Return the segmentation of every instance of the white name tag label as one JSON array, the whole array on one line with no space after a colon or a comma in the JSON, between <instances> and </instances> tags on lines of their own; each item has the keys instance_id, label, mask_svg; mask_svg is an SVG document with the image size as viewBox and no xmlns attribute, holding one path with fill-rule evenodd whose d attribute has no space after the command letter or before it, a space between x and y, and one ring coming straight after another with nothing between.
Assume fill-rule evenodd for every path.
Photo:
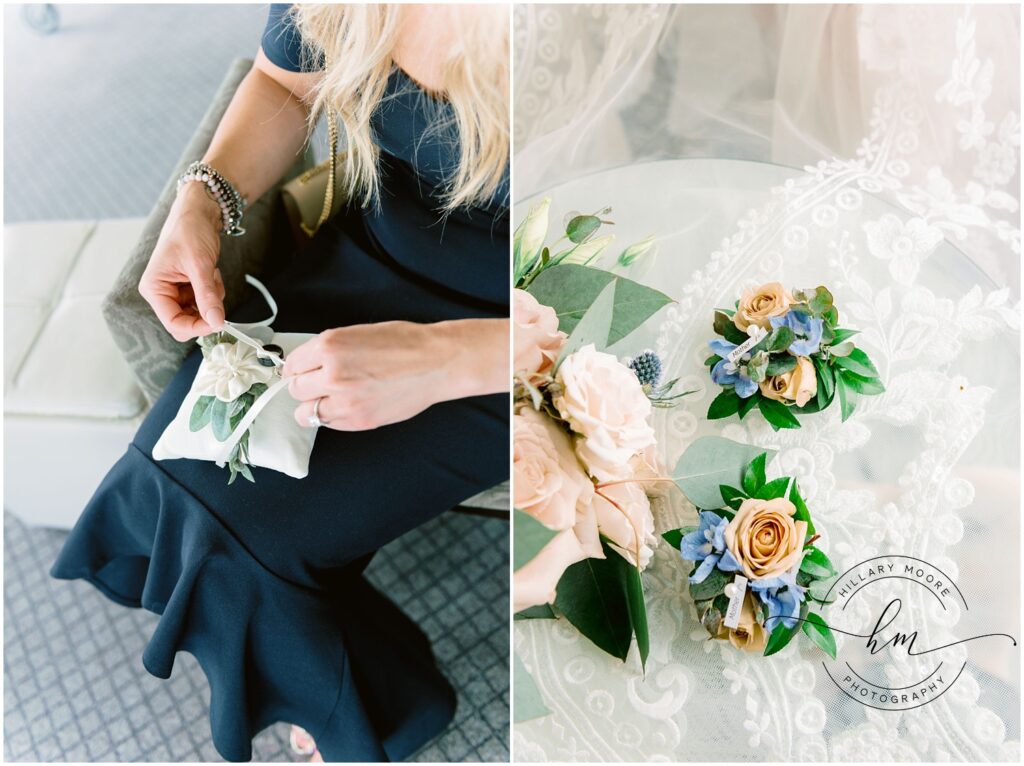
<instances>
[{"instance_id":1,"label":"white name tag label","mask_svg":"<svg viewBox=\"0 0 1024 766\"><path fill-rule=\"evenodd\" d=\"M751 336L737 347L727 354L727 360L734 365L751 349L764 338L767 333L758 327Z\"/></svg>"},{"instance_id":2,"label":"white name tag label","mask_svg":"<svg viewBox=\"0 0 1024 766\"><path fill-rule=\"evenodd\" d=\"M727 628L734 629L738 627L739 622L748 582L747 578L741 575L737 574L733 582L726 587L726 594L729 598L729 602L724 620L724 624Z\"/></svg>"}]
</instances>

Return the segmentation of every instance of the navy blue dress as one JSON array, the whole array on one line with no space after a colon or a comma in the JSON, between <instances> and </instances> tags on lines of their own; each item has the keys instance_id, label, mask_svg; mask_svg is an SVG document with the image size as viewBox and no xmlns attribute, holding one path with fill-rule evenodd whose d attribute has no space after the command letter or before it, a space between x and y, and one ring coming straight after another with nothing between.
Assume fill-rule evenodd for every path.
<instances>
[{"instance_id":1,"label":"navy blue dress","mask_svg":"<svg viewBox=\"0 0 1024 766\"><path fill-rule=\"evenodd\" d=\"M254 484L241 479L227 486L227 471L207 462L188 460L153 461L150 451L190 388L202 355L193 351L147 417L126 452L101 483L51 569L54 578L87 580L120 605L148 609L162 616L141 660L149 673L169 678L177 651L195 655L211 685L211 724L215 748L228 760L250 760L252 736L277 721L296 723L311 732L327 761L402 760L443 730L453 716L456 697L435 663L426 635L361 575L378 548L475 494L508 478L508 396L474 397L438 404L407 421L364 432L319 431L305 480L256 467ZM381 153L382 191L379 213L352 210L327 223L304 252L269 265L266 281L279 306L277 331L316 332L349 324L393 320L424 322L508 316L508 237L507 182L488 205L440 217L439 186L457 162L456 145L423 129L445 103L432 100L400 71L395 73L373 123ZM298 72L298 38L282 14L287 6L273 6L262 46L273 63ZM257 295L230 319L253 322L267 313Z\"/></svg>"}]
</instances>

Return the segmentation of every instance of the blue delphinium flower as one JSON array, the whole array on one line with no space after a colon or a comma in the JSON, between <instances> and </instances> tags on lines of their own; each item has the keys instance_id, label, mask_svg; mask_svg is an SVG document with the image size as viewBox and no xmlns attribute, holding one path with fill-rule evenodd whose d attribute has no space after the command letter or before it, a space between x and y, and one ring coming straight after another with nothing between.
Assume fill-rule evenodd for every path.
<instances>
[{"instance_id":1,"label":"blue delphinium flower","mask_svg":"<svg viewBox=\"0 0 1024 766\"><path fill-rule=\"evenodd\" d=\"M713 353L723 358L714 365L711 371L712 381L718 385L723 386L732 384L737 395L741 398L746 399L753 395L758 389L757 383L748 376L745 368L729 361L727 357L738 345L722 339L716 339L708 342L709 347ZM750 355L744 355L741 359L748 360Z\"/></svg>"},{"instance_id":2,"label":"blue delphinium flower","mask_svg":"<svg viewBox=\"0 0 1024 766\"><path fill-rule=\"evenodd\" d=\"M700 516L700 524L698 529L684 536L680 543L680 551L683 559L702 563L689 578L692 584L698 584L704 581L715 567L730 572L739 570L740 566L726 546L724 535L729 520L709 511L701 511Z\"/></svg>"},{"instance_id":3,"label":"blue delphinium flower","mask_svg":"<svg viewBox=\"0 0 1024 766\"><path fill-rule=\"evenodd\" d=\"M765 621L765 629L771 632L780 621L788 630L797 623L806 592L806 588L798 585L792 572L788 572L777 577L751 581L751 588L768 608L768 615Z\"/></svg>"},{"instance_id":4,"label":"blue delphinium flower","mask_svg":"<svg viewBox=\"0 0 1024 766\"><path fill-rule=\"evenodd\" d=\"M809 356L818 352L822 338L823 328L823 320L817 317L813 317L805 312L797 310L791 310L783 316L769 318L772 328L787 327L792 330L796 338L789 347L789 352L795 356Z\"/></svg>"}]
</instances>

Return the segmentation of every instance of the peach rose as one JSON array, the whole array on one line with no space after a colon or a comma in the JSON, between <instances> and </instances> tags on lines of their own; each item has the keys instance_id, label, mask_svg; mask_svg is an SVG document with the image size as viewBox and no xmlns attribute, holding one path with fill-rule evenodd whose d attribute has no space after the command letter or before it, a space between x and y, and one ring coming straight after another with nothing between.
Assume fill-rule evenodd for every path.
<instances>
[{"instance_id":1,"label":"peach rose","mask_svg":"<svg viewBox=\"0 0 1024 766\"><path fill-rule=\"evenodd\" d=\"M648 421L651 405L635 374L612 355L596 351L593 344L588 344L564 359L555 376L558 389L553 398L553 404L579 437L576 444L577 453L590 475L600 480L613 480L631 476L630 459L656 441L654 432Z\"/></svg>"},{"instance_id":2,"label":"peach rose","mask_svg":"<svg viewBox=\"0 0 1024 766\"><path fill-rule=\"evenodd\" d=\"M556 359L567 335L558 330L558 319L553 309L539 303L530 293L516 288L513 292L513 309L512 314L514 325L514 373L534 374L546 372Z\"/></svg>"},{"instance_id":3,"label":"peach rose","mask_svg":"<svg viewBox=\"0 0 1024 766\"><path fill-rule=\"evenodd\" d=\"M792 569L802 557L807 528L806 521L796 521L792 518L796 511L794 504L786 498L765 499L747 498L742 503L734 518L729 522L724 534L726 545L742 569L745 576L753 580L778 576Z\"/></svg>"},{"instance_id":4,"label":"peach rose","mask_svg":"<svg viewBox=\"0 0 1024 766\"><path fill-rule=\"evenodd\" d=\"M569 529L575 525L577 504L588 504L594 492L593 484L582 469L572 450L570 436L546 415L533 409L528 403L523 403L516 410L513 420L513 506L528 513L549 528L559 530Z\"/></svg>"},{"instance_id":5,"label":"peach rose","mask_svg":"<svg viewBox=\"0 0 1024 766\"><path fill-rule=\"evenodd\" d=\"M755 325L765 330L771 330L769 318L786 314L792 304L796 302L792 295L778 282L771 282L755 288L747 288L743 292L737 309L733 317L733 321L736 327L746 333L750 325Z\"/></svg>"},{"instance_id":6,"label":"peach rose","mask_svg":"<svg viewBox=\"0 0 1024 766\"><path fill-rule=\"evenodd\" d=\"M634 482L610 485L594 495L592 503L600 533L607 538L611 546L633 565L643 569L650 563L657 542L649 499L641 486Z\"/></svg>"},{"instance_id":7,"label":"peach rose","mask_svg":"<svg viewBox=\"0 0 1024 766\"><path fill-rule=\"evenodd\" d=\"M550 418L525 403L517 408L513 420L513 499L515 507L528 513L546 526L559 532L533 559L514 573L513 598L515 611L554 600L556 585L567 567L587 557L604 557L599 539L596 518L589 505L594 493L593 484L582 469L573 451L569 435Z\"/></svg>"},{"instance_id":8,"label":"peach rose","mask_svg":"<svg viewBox=\"0 0 1024 766\"><path fill-rule=\"evenodd\" d=\"M659 456L656 444L651 444L633 457L630 462L632 474L638 481L638 485L644 489L649 498L660 498L666 496L673 486L673 482L658 480L667 477L667 471Z\"/></svg>"},{"instance_id":9,"label":"peach rose","mask_svg":"<svg viewBox=\"0 0 1024 766\"><path fill-rule=\"evenodd\" d=\"M768 636L764 628L755 618L754 607L752 601L752 592L748 589L744 597L739 620L736 628L730 629L723 624L719 629L717 639L727 639L738 649L760 653L764 651Z\"/></svg>"},{"instance_id":10,"label":"peach rose","mask_svg":"<svg viewBox=\"0 0 1024 766\"><path fill-rule=\"evenodd\" d=\"M783 402L794 402L799 406L803 406L815 396L817 392L816 372L813 364L808 357L797 357L797 363L795 367L784 373L766 378L759 383L761 393L767 398Z\"/></svg>"}]
</instances>

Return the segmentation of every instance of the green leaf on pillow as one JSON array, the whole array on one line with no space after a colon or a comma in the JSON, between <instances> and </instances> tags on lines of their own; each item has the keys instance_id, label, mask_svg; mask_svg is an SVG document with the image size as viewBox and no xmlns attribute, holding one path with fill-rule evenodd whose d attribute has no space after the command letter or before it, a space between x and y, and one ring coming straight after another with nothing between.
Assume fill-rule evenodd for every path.
<instances>
[{"instance_id":1,"label":"green leaf on pillow","mask_svg":"<svg viewBox=\"0 0 1024 766\"><path fill-rule=\"evenodd\" d=\"M557 616L552 608L550 604L542 604L531 607L529 607L518 612L513 615L515 620L536 619L555 619Z\"/></svg>"},{"instance_id":2,"label":"green leaf on pillow","mask_svg":"<svg viewBox=\"0 0 1024 766\"><path fill-rule=\"evenodd\" d=\"M216 399L211 409L211 423L213 430L213 434L218 441L226 441L232 432L230 412L231 403L226 402Z\"/></svg>"},{"instance_id":3,"label":"green leaf on pillow","mask_svg":"<svg viewBox=\"0 0 1024 766\"><path fill-rule=\"evenodd\" d=\"M189 428L191 432L197 432L211 422L213 404L217 401L215 396L201 396L196 402L190 415Z\"/></svg>"},{"instance_id":4,"label":"green leaf on pillow","mask_svg":"<svg viewBox=\"0 0 1024 766\"><path fill-rule=\"evenodd\" d=\"M749 496L746 493L739 489L723 484L719 488L725 503L728 507L734 510L738 510L743 501Z\"/></svg>"},{"instance_id":5,"label":"green leaf on pillow","mask_svg":"<svg viewBox=\"0 0 1024 766\"><path fill-rule=\"evenodd\" d=\"M807 521L807 533L808 537L812 537L816 532L808 507L800 494L797 487L797 482L793 480L789 493L789 498L796 508L793 519Z\"/></svg>"},{"instance_id":6,"label":"green leaf on pillow","mask_svg":"<svg viewBox=\"0 0 1024 766\"><path fill-rule=\"evenodd\" d=\"M682 538L686 535L696 530L699 527L693 526L687 526L681 528L667 531L661 534L663 538L672 547L678 551Z\"/></svg>"},{"instance_id":7,"label":"green leaf on pillow","mask_svg":"<svg viewBox=\"0 0 1024 766\"><path fill-rule=\"evenodd\" d=\"M757 401L761 398L759 393L755 393L746 399L741 399L738 411L739 418L742 420L749 412L757 406Z\"/></svg>"},{"instance_id":8,"label":"green leaf on pillow","mask_svg":"<svg viewBox=\"0 0 1024 766\"><path fill-rule=\"evenodd\" d=\"M713 331L732 343L741 344L748 339L747 335L736 327L731 316L722 310L716 310L713 320Z\"/></svg>"},{"instance_id":9,"label":"green leaf on pillow","mask_svg":"<svg viewBox=\"0 0 1024 766\"><path fill-rule=\"evenodd\" d=\"M841 375L837 375L836 382L836 388L839 397L841 410L841 421L844 422L853 414L856 406L856 392L849 387L845 380Z\"/></svg>"},{"instance_id":10,"label":"green leaf on pillow","mask_svg":"<svg viewBox=\"0 0 1024 766\"><path fill-rule=\"evenodd\" d=\"M760 488L764 485L766 478L765 470L767 457L767 453L761 453L745 466L742 478L742 487L748 496L754 496Z\"/></svg>"},{"instance_id":11,"label":"green leaf on pillow","mask_svg":"<svg viewBox=\"0 0 1024 766\"><path fill-rule=\"evenodd\" d=\"M712 599L724 592L725 587L734 579L733 573L726 573L719 569L714 568L702 582L690 585L690 590L692 598L696 601Z\"/></svg>"},{"instance_id":12,"label":"green leaf on pillow","mask_svg":"<svg viewBox=\"0 0 1024 766\"><path fill-rule=\"evenodd\" d=\"M514 722L519 723L548 715L550 711L545 706L536 683L522 662L518 654L514 654L513 663L513 695L513 708Z\"/></svg>"},{"instance_id":13,"label":"green leaf on pillow","mask_svg":"<svg viewBox=\"0 0 1024 766\"><path fill-rule=\"evenodd\" d=\"M767 376L773 376L782 374L791 370L797 366L797 358L789 354L784 354L770 358L766 372Z\"/></svg>"}]
</instances>

